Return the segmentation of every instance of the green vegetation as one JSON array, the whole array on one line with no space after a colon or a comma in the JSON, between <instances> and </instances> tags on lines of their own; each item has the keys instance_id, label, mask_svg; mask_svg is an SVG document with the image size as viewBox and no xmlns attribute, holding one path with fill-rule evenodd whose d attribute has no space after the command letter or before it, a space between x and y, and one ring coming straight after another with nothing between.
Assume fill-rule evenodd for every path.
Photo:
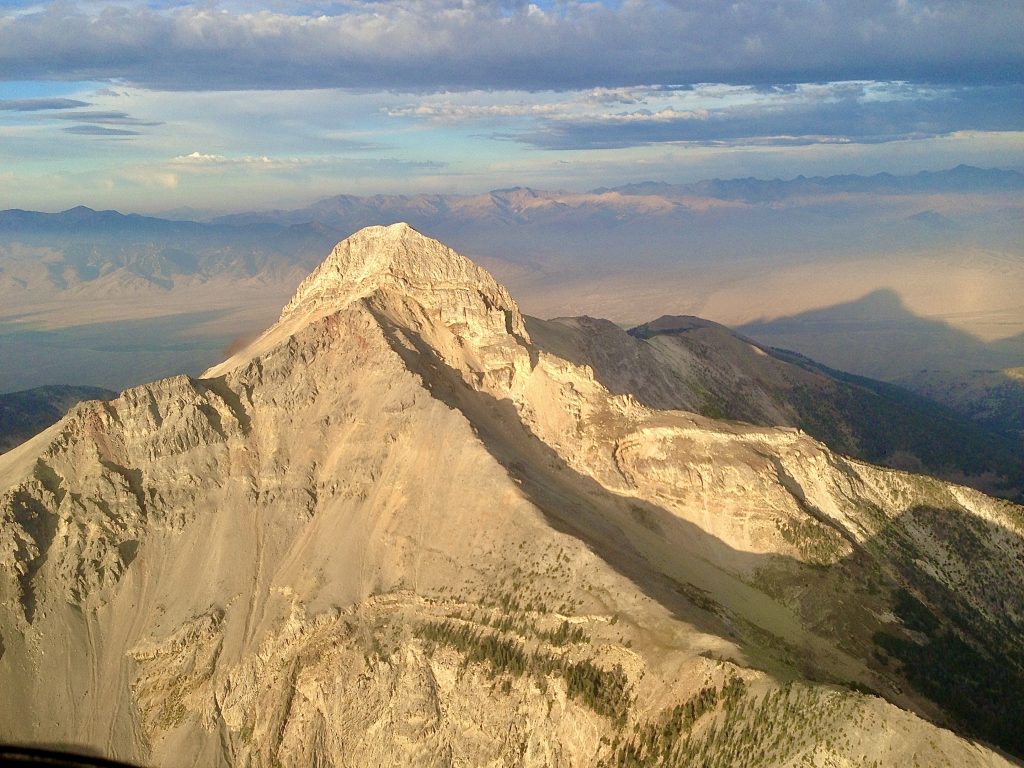
<instances>
[{"instance_id":1,"label":"green vegetation","mask_svg":"<svg viewBox=\"0 0 1024 768\"><path fill-rule=\"evenodd\" d=\"M701 609L719 616L726 616L728 611L716 600L711 595L708 591L688 582L681 582L673 580L675 591L688 599L692 604Z\"/></svg>"},{"instance_id":2,"label":"green vegetation","mask_svg":"<svg viewBox=\"0 0 1024 768\"><path fill-rule=\"evenodd\" d=\"M779 522L778 528L784 540L795 547L805 561L820 565L826 565L836 562L842 554L843 539L837 532L812 517L799 520Z\"/></svg>"},{"instance_id":3,"label":"green vegetation","mask_svg":"<svg viewBox=\"0 0 1024 768\"><path fill-rule=\"evenodd\" d=\"M489 611L475 609L465 614L458 610L450 617L469 621L493 628L503 633L510 632L523 637L534 637L555 646L584 643L589 642L590 637L581 626L572 624L564 619L557 629L543 629L520 614L499 613L495 615Z\"/></svg>"},{"instance_id":4,"label":"green vegetation","mask_svg":"<svg viewBox=\"0 0 1024 768\"><path fill-rule=\"evenodd\" d=\"M589 660L573 661L563 656L558 656L536 649L529 653L524 644L517 639L503 637L497 633L476 627L470 623L447 620L443 622L428 622L419 628L417 635L429 644L446 646L456 650L465 657L466 662L486 665L494 676L508 675L514 677L530 674L540 680L552 674L564 679L568 696L581 702L598 714L610 719L621 726L625 722L631 700L629 681L620 665L611 670L603 669Z\"/></svg>"},{"instance_id":5,"label":"green vegetation","mask_svg":"<svg viewBox=\"0 0 1024 768\"><path fill-rule=\"evenodd\" d=\"M856 696L799 684L788 684L759 696L752 695L743 680L734 675L727 678L721 688L705 687L685 702L663 713L658 719L635 724L630 734L617 737L611 746L611 753L600 763L605 768L688 768L694 766L717 768L742 765L748 768L767 768L785 763L795 756L812 751L821 746L838 749L848 747L834 731L833 725Z\"/></svg>"},{"instance_id":6,"label":"green vegetation","mask_svg":"<svg viewBox=\"0 0 1024 768\"><path fill-rule=\"evenodd\" d=\"M1017 755L1024 755L1024 699L1024 653L1021 597L1014 588L1022 558L1011 533L1000 525L961 510L942 483L928 478L879 474L884 492L896 498L896 504L912 504L922 498L928 499L887 520L882 511L862 502L862 514L877 526L877 533L832 568L815 571L813 567L761 568L755 585L783 602L801 598L804 584L814 579L814 599L804 599L796 605L806 623L829 635L844 651L869 660L889 685L878 687L884 691L913 689L939 706L949 717L943 723L968 736L983 739ZM798 648L779 656L799 670L803 678L815 677ZM744 634L766 648L773 647L744 626Z\"/></svg>"},{"instance_id":7,"label":"green vegetation","mask_svg":"<svg viewBox=\"0 0 1024 768\"><path fill-rule=\"evenodd\" d=\"M551 631L542 630L537 632L537 636L551 644L557 646L582 643L589 641L589 636L583 631L582 627L570 625L569 621L563 621L557 630Z\"/></svg>"},{"instance_id":8,"label":"green vegetation","mask_svg":"<svg viewBox=\"0 0 1024 768\"><path fill-rule=\"evenodd\" d=\"M495 610L509 616L521 613L545 614L556 613L570 616L583 602L569 586L577 579L576 568L569 553L560 547L548 546L541 552L531 552L533 562L521 557L513 567L485 568L489 583L486 589L474 596L474 601L482 608ZM522 551L526 543L521 543L519 547Z\"/></svg>"},{"instance_id":9,"label":"green vegetation","mask_svg":"<svg viewBox=\"0 0 1024 768\"><path fill-rule=\"evenodd\" d=\"M902 620L906 628L930 635L940 626L939 620L918 600L908 590L900 588L895 595L896 602L893 610Z\"/></svg>"},{"instance_id":10,"label":"green vegetation","mask_svg":"<svg viewBox=\"0 0 1024 768\"><path fill-rule=\"evenodd\" d=\"M991 742L1016 755L1024 755L1024 697L1024 649L1021 642L1023 628L1010 600L997 602L991 614L978 609L967 594L956 591L932 576L912 570L910 564L916 552L912 547L897 564L903 562L902 575L915 592L903 587L893 591L891 609L903 625L889 626L872 633L876 659L890 670L894 668L921 693L940 705L968 734ZM977 541L982 532L972 528L973 520L947 511L918 508L908 513L916 527L930 528L955 546L965 546L964 557L981 557L987 550ZM1001 574L979 566L976 573L975 595L999 594ZM900 536L886 536L888 547L897 546Z\"/></svg>"},{"instance_id":11,"label":"green vegetation","mask_svg":"<svg viewBox=\"0 0 1024 768\"><path fill-rule=\"evenodd\" d=\"M885 492L907 505L923 497L928 500L889 520L869 503L860 505L864 515L879 527L875 535L833 568L815 574L811 568L760 569L756 585L783 602L800 595L803 583L815 579L814 597L797 604L804 621L833 637L838 647L873 662L875 669L890 682L882 690L914 689L944 710L956 731L995 744L1012 753L1024 756L1024 698L1024 653L1021 597L1012 586L1018 582L1019 545L1011 545L1012 535L1000 525L960 510L941 482L912 476L878 475ZM793 664L805 678L812 676L798 650L780 657ZM835 594L834 601L818 597ZM885 618L891 612L899 621Z\"/></svg>"},{"instance_id":12,"label":"green vegetation","mask_svg":"<svg viewBox=\"0 0 1024 768\"><path fill-rule=\"evenodd\" d=\"M971 645L950 628L942 628L937 621L932 625L917 608L903 605L910 610L903 618L906 625L927 635L928 641L922 644L913 639L882 631L873 634L874 644L900 663L901 671L916 689L941 705L973 735L992 742L1017 755L1024 755L1024 699L1020 696L1024 688L1024 677L1018 665L1007 658L995 658Z\"/></svg>"}]
</instances>

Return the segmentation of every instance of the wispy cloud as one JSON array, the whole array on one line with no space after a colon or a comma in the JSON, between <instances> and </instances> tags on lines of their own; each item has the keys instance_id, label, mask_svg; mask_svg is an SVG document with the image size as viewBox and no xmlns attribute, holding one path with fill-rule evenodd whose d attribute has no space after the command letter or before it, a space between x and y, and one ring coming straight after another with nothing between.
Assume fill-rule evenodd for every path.
<instances>
[{"instance_id":1,"label":"wispy cloud","mask_svg":"<svg viewBox=\"0 0 1024 768\"><path fill-rule=\"evenodd\" d=\"M121 128L110 128L98 125L83 124L68 127L61 129L66 133L79 135L92 136L117 136L124 137L141 135L139 131Z\"/></svg>"},{"instance_id":2,"label":"wispy cloud","mask_svg":"<svg viewBox=\"0 0 1024 768\"><path fill-rule=\"evenodd\" d=\"M178 163L201 164L217 164L229 161L225 156L216 154L202 153L195 151L189 154L177 156L172 158L171 162Z\"/></svg>"},{"instance_id":3,"label":"wispy cloud","mask_svg":"<svg viewBox=\"0 0 1024 768\"><path fill-rule=\"evenodd\" d=\"M1023 4L1017 0L786 0L731 2L712 0L254 0L9 0L0 8L0 165L17 170L19 182L0 189L11 201L34 189L19 205L61 194L71 203L93 201L105 178L111 185L104 204L136 205L148 195L155 209L168 206L156 197L177 178L176 196L208 205L243 199L309 198L340 192L476 191L513 184L584 188L648 179L692 179L701 175L811 174L837 171L919 170L965 163L1024 167Z\"/></svg>"},{"instance_id":4,"label":"wispy cloud","mask_svg":"<svg viewBox=\"0 0 1024 768\"><path fill-rule=\"evenodd\" d=\"M119 111L76 111L48 116L55 119L68 120L84 123L104 125L138 126L143 127L151 127L161 125L160 121L147 121L131 117L127 113Z\"/></svg>"},{"instance_id":5,"label":"wispy cloud","mask_svg":"<svg viewBox=\"0 0 1024 768\"><path fill-rule=\"evenodd\" d=\"M195 151L189 154L177 156L171 159L171 163L195 167L208 166L247 165L275 166L308 164L310 160L297 158L285 159L273 159L267 156L259 156L229 157L222 155Z\"/></svg>"},{"instance_id":6,"label":"wispy cloud","mask_svg":"<svg viewBox=\"0 0 1024 768\"><path fill-rule=\"evenodd\" d=\"M439 124L485 125L496 123L503 127L493 136L543 149L569 150L622 148L669 143L700 144L710 146L784 146L837 143L873 144L946 135L963 131L1015 131L1024 128L1024 86L1011 84L980 86L940 86L898 82L857 81L765 86L696 85L685 89L640 85L606 100L584 91L548 99L534 97L535 101L495 102L493 95L482 92L424 97L420 102L387 110L392 118Z\"/></svg>"},{"instance_id":7,"label":"wispy cloud","mask_svg":"<svg viewBox=\"0 0 1024 768\"><path fill-rule=\"evenodd\" d=\"M169 160L169 165L179 172L190 170L201 171L208 169L215 169L219 172L229 169L233 169L244 172L261 170L318 169L350 171L363 168L376 169L437 169L445 167L445 163L434 161L413 161L394 158L359 158L328 156L293 157L247 156L231 156L195 151L188 154L176 156Z\"/></svg>"},{"instance_id":8,"label":"wispy cloud","mask_svg":"<svg viewBox=\"0 0 1024 768\"><path fill-rule=\"evenodd\" d=\"M569 105L563 104L524 103L512 104L469 104L448 101L441 103L410 105L388 108L385 113L392 117L416 118L448 123L460 123L469 120L481 120L504 119L512 117L538 117L556 115L565 111Z\"/></svg>"},{"instance_id":9,"label":"wispy cloud","mask_svg":"<svg viewBox=\"0 0 1024 768\"><path fill-rule=\"evenodd\" d=\"M89 106L89 102L65 98L28 98L24 99L0 99L0 110L4 111L25 112L50 111L72 109Z\"/></svg>"}]
</instances>

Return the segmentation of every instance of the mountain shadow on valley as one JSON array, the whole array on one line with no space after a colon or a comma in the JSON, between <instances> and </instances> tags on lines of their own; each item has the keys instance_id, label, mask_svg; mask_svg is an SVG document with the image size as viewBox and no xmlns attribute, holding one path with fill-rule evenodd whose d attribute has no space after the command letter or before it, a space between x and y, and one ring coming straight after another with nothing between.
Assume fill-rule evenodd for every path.
<instances>
[{"instance_id":1,"label":"mountain shadow on valley","mask_svg":"<svg viewBox=\"0 0 1024 768\"><path fill-rule=\"evenodd\" d=\"M921 370L999 370L1021 365L1024 360L1024 334L987 343L943 322L918 316L909 310L895 291L882 288L856 300L780 318L753 322L737 327L737 331L769 346L797 351L831 367L883 380L908 379Z\"/></svg>"}]
</instances>

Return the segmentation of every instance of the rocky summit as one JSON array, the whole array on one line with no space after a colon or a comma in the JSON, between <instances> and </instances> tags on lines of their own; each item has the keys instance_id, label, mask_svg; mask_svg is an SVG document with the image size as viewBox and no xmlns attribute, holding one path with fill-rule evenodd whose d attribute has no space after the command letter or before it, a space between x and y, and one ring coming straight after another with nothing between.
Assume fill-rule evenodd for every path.
<instances>
[{"instance_id":1,"label":"rocky summit","mask_svg":"<svg viewBox=\"0 0 1024 768\"><path fill-rule=\"evenodd\" d=\"M490 275L444 245L400 224L364 229L346 240L304 281L276 324L243 350L197 379L180 376L127 390L114 400L83 402L58 423L0 457L0 740L62 746L152 766L516 765L521 766L1002 766L1024 755L1024 508L967 488L841 456L797 429L759 426L650 407L627 390L612 395L561 337L556 349L533 339L514 300Z\"/></svg>"}]
</instances>

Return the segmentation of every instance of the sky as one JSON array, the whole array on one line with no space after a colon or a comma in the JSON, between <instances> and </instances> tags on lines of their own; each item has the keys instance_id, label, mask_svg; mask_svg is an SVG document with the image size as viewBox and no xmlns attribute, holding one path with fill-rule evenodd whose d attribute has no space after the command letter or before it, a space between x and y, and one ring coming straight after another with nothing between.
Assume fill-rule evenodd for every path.
<instances>
[{"instance_id":1,"label":"sky","mask_svg":"<svg viewBox=\"0 0 1024 768\"><path fill-rule=\"evenodd\" d=\"M681 183L703 179L939 170L961 164L1024 170L1024 2L1017 0L609 0L605 2L490 0L282 0L266 3L235 1L0 0L0 207L56 211L77 205L154 213L186 208L217 212L297 207L334 194L472 193L518 185L578 191L646 180Z\"/></svg>"}]
</instances>

